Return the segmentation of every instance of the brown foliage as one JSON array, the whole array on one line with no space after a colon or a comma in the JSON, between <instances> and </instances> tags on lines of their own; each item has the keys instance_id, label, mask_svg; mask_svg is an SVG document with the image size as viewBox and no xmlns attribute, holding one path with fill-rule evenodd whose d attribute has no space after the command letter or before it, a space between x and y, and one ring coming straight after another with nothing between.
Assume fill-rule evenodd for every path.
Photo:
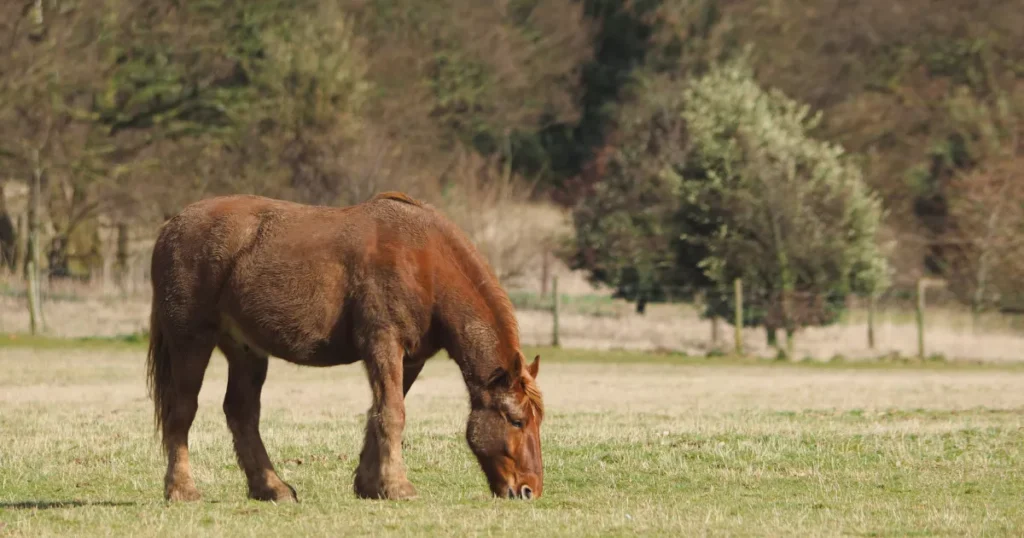
<instances>
[{"instance_id":1,"label":"brown foliage","mask_svg":"<svg viewBox=\"0 0 1024 538\"><path fill-rule=\"evenodd\" d=\"M522 178L508 174L495 157L487 159L464 149L456 151L456 160L445 177L444 194L438 198L437 204L470 238L498 275L499 281L506 282L523 277L539 269L542 256L551 251L567 231L566 216L552 205L531 201L532 188Z\"/></svg>"},{"instance_id":2,"label":"brown foliage","mask_svg":"<svg viewBox=\"0 0 1024 538\"><path fill-rule=\"evenodd\" d=\"M1024 295L1024 176L1024 154L987 163L969 173L955 179L951 187L954 203L950 211L957 220L958 227L955 233L950 234L950 239L958 242L965 256L955 259L957 272L953 279L962 295L970 297L975 307L981 309L1005 299L1017 304Z\"/></svg>"},{"instance_id":3,"label":"brown foliage","mask_svg":"<svg viewBox=\"0 0 1024 538\"><path fill-rule=\"evenodd\" d=\"M150 229L194 200L218 194L243 192L326 205L361 203L378 191L397 189L440 200L441 180L464 160L481 131L501 139L484 151L509 156L509 134L518 130L533 132L549 122L572 118L577 112L578 69L589 53L589 35L580 4L572 1L496 3L447 0L440 5L411 2L299 2L294 5L271 4L63 1L6 2L0 8L0 129L0 159L15 181L26 181L34 168L43 168L46 230L61 245L95 251L93 232L100 221L128 221ZM514 179L502 179L510 193L498 198L520 200L527 196ZM484 202L481 185L476 200L494 208L499 199ZM509 162L488 161L494 172ZM40 23L33 7L42 6Z\"/></svg>"}]
</instances>

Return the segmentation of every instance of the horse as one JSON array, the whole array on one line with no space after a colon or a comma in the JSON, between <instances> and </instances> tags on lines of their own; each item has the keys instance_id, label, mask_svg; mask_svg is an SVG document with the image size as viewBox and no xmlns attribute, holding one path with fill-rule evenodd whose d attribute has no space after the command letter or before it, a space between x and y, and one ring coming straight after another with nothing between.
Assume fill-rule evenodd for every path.
<instances>
[{"instance_id":1,"label":"horse","mask_svg":"<svg viewBox=\"0 0 1024 538\"><path fill-rule=\"evenodd\" d=\"M544 492L540 431L545 406L537 383L540 355L528 365L520 346L514 308L490 266L462 231L436 208L400 192L382 192L359 204L343 207L316 206L252 195L218 196L190 203L161 226L151 257L152 304L146 378L167 463L163 489L166 502L200 500L190 469L188 438L206 368L216 347L227 359L228 377L223 409L239 465L246 476L249 499L297 503L297 491L278 476L259 433L260 399L270 356L308 367L327 367L363 361L373 399L367 412L363 445L352 485L358 498L399 500L418 497L416 489L408 479L402 453L402 437L405 424L405 398L427 360L443 349L457 363L468 392L470 409L464 438L483 472L492 496L534 500Z\"/></svg>"}]
</instances>

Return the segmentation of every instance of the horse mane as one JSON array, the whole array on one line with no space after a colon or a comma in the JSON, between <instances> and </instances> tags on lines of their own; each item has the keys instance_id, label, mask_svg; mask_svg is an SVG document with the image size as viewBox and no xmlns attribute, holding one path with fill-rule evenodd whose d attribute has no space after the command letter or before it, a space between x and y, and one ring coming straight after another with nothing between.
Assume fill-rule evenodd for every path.
<instances>
[{"instance_id":1,"label":"horse mane","mask_svg":"<svg viewBox=\"0 0 1024 538\"><path fill-rule=\"evenodd\" d=\"M396 201L420 207L424 207L424 204L402 192L396 191L385 191L377 194L368 201L384 200L384 199Z\"/></svg>"},{"instance_id":2,"label":"horse mane","mask_svg":"<svg viewBox=\"0 0 1024 538\"><path fill-rule=\"evenodd\" d=\"M495 319L499 341L519 352L519 328L514 306L488 262L474 246L463 230L446 218L440 218L439 222L461 262L461 268L474 285L474 289L481 295ZM506 366L511 368L513 356L511 354L503 357Z\"/></svg>"},{"instance_id":3,"label":"horse mane","mask_svg":"<svg viewBox=\"0 0 1024 538\"><path fill-rule=\"evenodd\" d=\"M495 318L499 341L515 350L514 354L500 355L506 368L511 370L516 362L516 355L521 355L519 340L519 327L514 307L506 291L502 288L496 275L486 260L472 244L461 229L447 219L440 219L450 239L456 248L459 255L469 262L462 268L475 284L475 288L485 300ZM535 414L538 421L543 419L544 407L542 395L534 380L528 376L523 376L521 372L513 372L521 381L524 397L522 404Z\"/></svg>"},{"instance_id":4,"label":"horse mane","mask_svg":"<svg viewBox=\"0 0 1024 538\"><path fill-rule=\"evenodd\" d=\"M451 240L464 261L463 269L472 280L475 288L485 300L495 318L500 340L518 350L519 346L518 329L518 321L515 315L514 306L487 260L481 255L461 229L454 224L446 221L445 227ZM505 357L507 366L511 366L511 356Z\"/></svg>"},{"instance_id":5,"label":"horse mane","mask_svg":"<svg viewBox=\"0 0 1024 538\"><path fill-rule=\"evenodd\" d=\"M481 295L495 319L499 340L519 352L519 328L514 307L507 293L502 287L493 269L461 228L431 205L417 200L402 192L396 191L386 191L373 196L370 201L385 200L392 200L416 206L428 211L434 216L435 222L444 233L459 259L462 270L474 285L474 289ZM531 400L535 400L538 408L542 408L539 392L532 383L526 383L528 394ZM506 367L512 367L512 355L503 357Z\"/></svg>"},{"instance_id":6,"label":"horse mane","mask_svg":"<svg viewBox=\"0 0 1024 538\"><path fill-rule=\"evenodd\" d=\"M501 355L506 369L511 369L516 362L516 355L521 355L518 332L519 328L513 304L488 263L470 243L463 233L453 224L449 224L449 235L460 247L460 254L466 254L467 258L473 261L471 271L478 274L470 274L476 284L476 288L484 298L494 315L499 335L499 342L503 342L515 350L514 354ZM544 407L542 395L534 380L521 372L513 372L521 381L524 397L522 403L526 408L534 413L538 421L542 420L544 415Z\"/></svg>"},{"instance_id":7,"label":"horse mane","mask_svg":"<svg viewBox=\"0 0 1024 538\"><path fill-rule=\"evenodd\" d=\"M402 192L396 191L386 191L376 195L369 201L392 200L408 204L427 210L434 218L434 222L444 233L460 262L461 269L474 285L474 289L480 294L491 311L498 326L499 339L518 351L519 347L518 329L518 321L515 315L514 306L490 265L460 227L431 205L417 200ZM506 366L511 366L511 357L506 357Z\"/></svg>"},{"instance_id":8,"label":"horse mane","mask_svg":"<svg viewBox=\"0 0 1024 538\"><path fill-rule=\"evenodd\" d=\"M514 307L507 293L502 287L493 269L461 228L431 205L415 199L404 193L396 191L386 191L373 196L370 201L391 200L412 205L426 210L434 217L434 221L444 233L458 258L462 271L474 285L474 289L481 295L495 319L499 342L510 347L519 353L519 327ZM522 378L522 385L524 393L524 402L541 418L544 413L544 406L540 390L531 378ZM514 355L502 355L503 366L510 369L513 365Z\"/></svg>"},{"instance_id":9,"label":"horse mane","mask_svg":"<svg viewBox=\"0 0 1024 538\"><path fill-rule=\"evenodd\" d=\"M544 415L544 406L541 392L532 378L523 379L524 399L524 403L535 412L538 421L542 420Z\"/></svg>"}]
</instances>

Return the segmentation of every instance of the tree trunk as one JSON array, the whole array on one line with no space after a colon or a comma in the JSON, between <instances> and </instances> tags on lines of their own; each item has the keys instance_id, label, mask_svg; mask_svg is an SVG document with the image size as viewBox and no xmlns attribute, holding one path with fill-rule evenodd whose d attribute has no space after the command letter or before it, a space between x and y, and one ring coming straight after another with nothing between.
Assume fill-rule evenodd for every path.
<instances>
[{"instance_id":1,"label":"tree trunk","mask_svg":"<svg viewBox=\"0 0 1024 538\"><path fill-rule=\"evenodd\" d=\"M27 244L27 218L25 213L21 213L17 216L16 235L16 240L14 256L14 262L12 272L16 274L18 271L22 271L23 275L27 275L27 264L26 260Z\"/></svg>"},{"instance_id":2,"label":"tree trunk","mask_svg":"<svg viewBox=\"0 0 1024 538\"><path fill-rule=\"evenodd\" d=\"M791 278L786 278L784 290L782 294L780 303L782 328L785 333L785 341L784 346L777 346L781 356L786 359L792 359L793 350L794 336L797 326L794 316L793 301L794 292ZM791 273L786 271L787 275Z\"/></svg>"},{"instance_id":3,"label":"tree trunk","mask_svg":"<svg viewBox=\"0 0 1024 538\"><path fill-rule=\"evenodd\" d=\"M870 349L875 349L875 314L877 306L877 295L873 290L869 298L868 309L868 331L867 335L868 339L868 345Z\"/></svg>"},{"instance_id":4,"label":"tree trunk","mask_svg":"<svg viewBox=\"0 0 1024 538\"><path fill-rule=\"evenodd\" d=\"M544 249L542 256L541 271L541 282L540 295L542 298L547 296L548 290L549 273L550 255L548 250Z\"/></svg>"},{"instance_id":5,"label":"tree trunk","mask_svg":"<svg viewBox=\"0 0 1024 538\"><path fill-rule=\"evenodd\" d=\"M43 4L42 0L33 0L31 8L31 16L33 25L29 32L29 36L34 40L38 40L43 37L45 30L45 24Z\"/></svg>"},{"instance_id":6,"label":"tree trunk","mask_svg":"<svg viewBox=\"0 0 1024 538\"><path fill-rule=\"evenodd\" d=\"M979 318L983 308L988 280L990 254L992 249L991 242L996 229L1002 204L997 204L991 211L987 222L984 240L981 247L975 279L976 288L972 297L971 314L971 327L972 333L976 330ZM1005 190L1005 186L1000 191L999 201L1003 199L1002 195Z\"/></svg>"},{"instance_id":7,"label":"tree trunk","mask_svg":"<svg viewBox=\"0 0 1024 538\"><path fill-rule=\"evenodd\" d=\"M122 293L126 291L128 267L129 247L129 234L128 225L122 221L117 224L117 237L115 279L116 284Z\"/></svg>"},{"instance_id":8,"label":"tree trunk","mask_svg":"<svg viewBox=\"0 0 1024 538\"><path fill-rule=\"evenodd\" d=\"M740 356L744 356L744 351L742 338L743 322L743 286L742 279L736 278L734 281L734 331L735 353Z\"/></svg>"},{"instance_id":9,"label":"tree trunk","mask_svg":"<svg viewBox=\"0 0 1024 538\"><path fill-rule=\"evenodd\" d=\"M16 272L16 255L18 239L17 232L14 221L8 211L6 203L3 180L0 178L0 268L6 267L12 274Z\"/></svg>"},{"instance_id":10,"label":"tree trunk","mask_svg":"<svg viewBox=\"0 0 1024 538\"><path fill-rule=\"evenodd\" d=\"M789 357L789 347L793 325L791 302L795 287L795 276L789 264L788 255L783 245L781 228L776 215L772 212L770 219L773 243L780 272L779 277L779 282L782 291L780 296L781 322L787 333L787 349L778 348ZM794 175L791 171L790 176Z\"/></svg>"},{"instance_id":11,"label":"tree trunk","mask_svg":"<svg viewBox=\"0 0 1024 538\"><path fill-rule=\"evenodd\" d=\"M47 254L48 264L48 280L52 282L55 279L65 278L69 276L68 255L68 243L67 236L63 235L57 235L51 239L50 246Z\"/></svg>"},{"instance_id":12,"label":"tree trunk","mask_svg":"<svg viewBox=\"0 0 1024 538\"><path fill-rule=\"evenodd\" d=\"M556 274L553 280L552 285L553 304L552 307L553 320L552 331L552 347L560 347L560 297L558 289L558 278Z\"/></svg>"},{"instance_id":13,"label":"tree trunk","mask_svg":"<svg viewBox=\"0 0 1024 538\"><path fill-rule=\"evenodd\" d=\"M40 281L39 224L39 206L41 194L41 180L42 172L37 151L35 158L35 163L29 195L28 208L28 232L26 277L28 282L28 299L30 319L30 331L34 336L43 330L43 323L40 290L39 291Z\"/></svg>"}]
</instances>

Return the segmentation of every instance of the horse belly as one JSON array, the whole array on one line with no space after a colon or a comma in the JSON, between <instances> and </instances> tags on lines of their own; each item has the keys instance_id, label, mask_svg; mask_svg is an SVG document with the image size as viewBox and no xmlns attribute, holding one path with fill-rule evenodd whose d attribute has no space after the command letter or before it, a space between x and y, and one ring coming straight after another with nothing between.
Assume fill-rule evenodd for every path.
<instances>
[{"instance_id":1,"label":"horse belly","mask_svg":"<svg viewBox=\"0 0 1024 538\"><path fill-rule=\"evenodd\" d=\"M332 366L357 362L359 358L353 349L341 338L328 336L322 337L305 334L297 327L288 327L288 322L271 324L278 328L272 330L252 327L253 323L237 320L228 315L223 315L221 319L222 331L234 340L247 346L260 354L279 358L296 364L312 366Z\"/></svg>"},{"instance_id":2,"label":"horse belly","mask_svg":"<svg viewBox=\"0 0 1024 538\"><path fill-rule=\"evenodd\" d=\"M322 365L350 363L358 359L346 356L350 351L345 343L346 337L340 329L341 310L343 301L336 282L324 282L327 271L310 273L302 278L284 278L280 275L264 275L248 274L246 279L235 278L230 281L221 299L222 324L232 337L270 355L300 364Z\"/></svg>"}]
</instances>

